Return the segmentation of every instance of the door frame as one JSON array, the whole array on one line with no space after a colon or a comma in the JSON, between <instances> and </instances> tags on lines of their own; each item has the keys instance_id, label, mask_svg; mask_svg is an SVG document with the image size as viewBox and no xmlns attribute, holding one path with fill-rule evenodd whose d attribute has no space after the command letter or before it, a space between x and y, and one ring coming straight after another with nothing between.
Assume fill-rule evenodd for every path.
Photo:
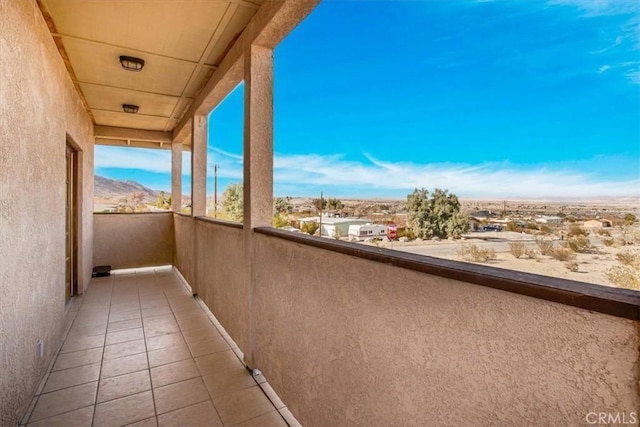
<instances>
[{"instance_id":1,"label":"door frame","mask_svg":"<svg viewBox=\"0 0 640 427\"><path fill-rule=\"evenodd\" d=\"M79 209L79 152L77 146L67 134L65 150L65 301L69 301L73 297L78 294L78 263Z\"/></svg>"}]
</instances>

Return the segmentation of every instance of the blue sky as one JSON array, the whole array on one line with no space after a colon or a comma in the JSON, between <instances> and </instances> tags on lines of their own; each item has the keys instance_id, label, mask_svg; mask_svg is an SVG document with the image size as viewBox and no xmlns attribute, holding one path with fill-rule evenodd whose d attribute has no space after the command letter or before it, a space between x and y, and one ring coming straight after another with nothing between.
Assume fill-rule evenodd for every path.
<instances>
[{"instance_id":1,"label":"blue sky","mask_svg":"<svg viewBox=\"0 0 640 427\"><path fill-rule=\"evenodd\" d=\"M279 45L275 52L274 121L275 195L318 195L321 191L332 197L403 197L415 187L446 188L462 197L489 197L494 198L640 196L640 2L621 0L525 0L325 1ZM242 84L209 116L209 165L219 164L219 189L242 179L242 149L243 89ZM170 153L159 150L144 155L122 148L96 147L96 173L114 178L134 179L155 189L169 189ZM187 157L183 169L189 171Z\"/></svg>"}]
</instances>

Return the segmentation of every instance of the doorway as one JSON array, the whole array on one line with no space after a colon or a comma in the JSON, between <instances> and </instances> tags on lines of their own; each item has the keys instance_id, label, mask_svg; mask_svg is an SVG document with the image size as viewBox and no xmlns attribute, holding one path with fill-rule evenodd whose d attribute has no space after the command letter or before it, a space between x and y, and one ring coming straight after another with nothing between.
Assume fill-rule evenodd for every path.
<instances>
[{"instance_id":1,"label":"doorway","mask_svg":"<svg viewBox=\"0 0 640 427\"><path fill-rule=\"evenodd\" d=\"M67 139L66 150L66 225L65 229L66 245L66 263L65 286L65 302L77 294L77 258L78 244L77 240L78 232L78 153L71 144L71 140Z\"/></svg>"}]
</instances>

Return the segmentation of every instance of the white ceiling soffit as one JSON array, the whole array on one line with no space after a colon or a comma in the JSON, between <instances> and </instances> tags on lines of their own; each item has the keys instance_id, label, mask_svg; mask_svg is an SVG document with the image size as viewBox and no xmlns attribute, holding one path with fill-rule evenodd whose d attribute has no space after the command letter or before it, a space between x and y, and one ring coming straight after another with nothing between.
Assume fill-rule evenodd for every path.
<instances>
[{"instance_id":1,"label":"white ceiling soffit","mask_svg":"<svg viewBox=\"0 0 640 427\"><path fill-rule=\"evenodd\" d=\"M84 98L96 125L170 132L180 120L194 98L211 76L226 53L259 8L262 0L40 0L40 6L74 81ZM146 63L140 72L125 71L118 60L121 55L142 58ZM139 105L138 114L123 113L122 104Z\"/></svg>"}]
</instances>

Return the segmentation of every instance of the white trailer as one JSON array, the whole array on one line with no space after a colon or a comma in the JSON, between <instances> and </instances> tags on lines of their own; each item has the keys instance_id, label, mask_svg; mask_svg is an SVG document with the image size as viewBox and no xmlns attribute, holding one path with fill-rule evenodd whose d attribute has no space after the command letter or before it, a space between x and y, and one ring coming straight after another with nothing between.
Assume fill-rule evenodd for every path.
<instances>
[{"instance_id":1,"label":"white trailer","mask_svg":"<svg viewBox=\"0 0 640 427\"><path fill-rule=\"evenodd\" d=\"M353 225L349 226L348 233L349 238L353 240L364 240L368 238L378 237L378 238L387 236L387 225L371 224L365 224L363 225Z\"/></svg>"}]
</instances>

